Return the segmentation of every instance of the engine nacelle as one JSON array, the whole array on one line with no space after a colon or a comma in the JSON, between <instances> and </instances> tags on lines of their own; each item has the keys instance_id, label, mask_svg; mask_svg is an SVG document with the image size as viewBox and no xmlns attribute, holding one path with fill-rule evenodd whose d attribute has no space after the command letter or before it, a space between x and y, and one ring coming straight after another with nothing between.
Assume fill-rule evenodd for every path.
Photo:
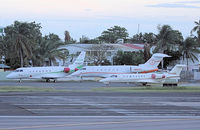
<instances>
[{"instance_id":1,"label":"engine nacelle","mask_svg":"<svg viewBox=\"0 0 200 130\"><path fill-rule=\"evenodd\" d=\"M162 75L162 78L166 78L166 76L164 75Z\"/></svg>"},{"instance_id":2,"label":"engine nacelle","mask_svg":"<svg viewBox=\"0 0 200 130\"><path fill-rule=\"evenodd\" d=\"M151 77L153 79L161 79L162 78L163 79L167 77L163 74L152 74Z\"/></svg>"},{"instance_id":3,"label":"engine nacelle","mask_svg":"<svg viewBox=\"0 0 200 130\"><path fill-rule=\"evenodd\" d=\"M70 68L64 68L64 72L67 73L71 72L70 71Z\"/></svg>"},{"instance_id":4,"label":"engine nacelle","mask_svg":"<svg viewBox=\"0 0 200 130\"><path fill-rule=\"evenodd\" d=\"M75 67L75 71L78 71L80 69L76 68Z\"/></svg>"},{"instance_id":5,"label":"engine nacelle","mask_svg":"<svg viewBox=\"0 0 200 130\"><path fill-rule=\"evenodd\" d=\"M156 74L152 74L151 77L152 79L156 79Z\"/></svg>"}]
</instances>

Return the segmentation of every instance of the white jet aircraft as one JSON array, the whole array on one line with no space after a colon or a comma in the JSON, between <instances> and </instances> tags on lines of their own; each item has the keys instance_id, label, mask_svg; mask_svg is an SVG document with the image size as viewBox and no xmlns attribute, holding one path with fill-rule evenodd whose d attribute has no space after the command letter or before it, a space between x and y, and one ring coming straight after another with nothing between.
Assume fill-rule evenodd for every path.
<instances>
[{"instance_id":1,"label":"white jet aircraft","mask_svg":"<svg viewBox=\"0 0 200 130\"><path fill-rule=\"evenodd\" d=\"M55 83L56 81L56 79L65 77L66 76L82 68L83 66L84 61L86 52L81 52L80 54L72 65L70 65L67 67L62 66L58 66L40 67L25 67L19 68L7 75L7 78L12 79L20 79L20 83L21 81L21 79L45 79L47 83L48 82L49 82L51 78Z\"/></svg>"},{"instance_id":2,"label":"white jet aircraft","mask_svg":"<svg viewBox=\"0 0 200 130\"><path fill-rule=\"evenodd\" d=\"M153 54L151 58L144 64L138 65L140 66L127 65L123 65L105 66L86 66L75 72L70 75L72 76L89 77L100 77L104 78L114 74L121 74L138 73L148 73L153 72L158 70L157 66L158 66L161 61L162 61L164 57L171 57L165 54L157 53L155 54Z\"/></svg>"},{"instance_id":3,"label":"white jet aircraft","mask_svg":"<svg viewBox=\"0 0 200 130\"><path fill-rule=\"evenodd\" d=\"M182 70L186 65L176 65L170 72L156 73L157 72L151 73L141 74L137 73L139 74L116 74L104 79L100 80L100 82L102 82L106 84L109 84L111 82L136 82L143 83L143 85L146 85L148 83L165 83L166 80L171 81L169 80L174 80L177 82L173 82L173 85L177 85L178 79L180 79L180 74ZM167 83L171 84L170 82Z\"/></svg>"}]
</instances>

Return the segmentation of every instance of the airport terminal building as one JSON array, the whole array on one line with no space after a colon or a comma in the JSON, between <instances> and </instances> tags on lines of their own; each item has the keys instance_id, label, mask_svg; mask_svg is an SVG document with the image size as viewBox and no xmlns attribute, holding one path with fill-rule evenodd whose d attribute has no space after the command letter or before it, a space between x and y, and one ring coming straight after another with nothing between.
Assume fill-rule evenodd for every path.
<instances>
[{"instance_id":1,"label":"airport terminal building","mask_svg":"<svg viewBox=\"0 0 200 130\"><path fill-rule=\"evenodd\" d=\"M62 47L65 48L69 51L69 55L74 54L76 54L82 51L85 51L87 56L98 55L96 54L98 51L102 51L105 52L106 57L107 61L108 59L112 64L113 58L119 50L124 51L130 52L134 52L143 51L144 49L144 44L134 44L125 43L121 44L69 44ZM59 60L57 61L60 64L58 65L63 65L63 61ZM86 56L86 62L89 62L89 60Z\"/></svg>"},{"instance_id":2,"label":"airport terminal building","mask_svg":"<svg viewBox=\"0 0 200 130\"><path fill-rule=\"evenodd\" d=\"M69 51L69 55L74 54L76 54L82 51L85 51L87 55L87 56L96 55L94 54L98 51L104 51L106 53L106 57L112 64L113 58L119 50L126 52L133 52L144 51L144 44L135 44L125 43L121 43L119 44L69 44L62 47L65 48ZM197 61L196 61L193 63L190 59L189 62L189 67L188 67L190 71L198 71L200 66L200 63ZM173 63L171 63L171 66L174 66L176 64L187 64L185 59L185 61L182 60L182 59L179 61L177 61ZM57 60L57 64L59 65L63 65L63 61L61 60ZM200 62L200 56L199 54L196 55L199 59ZM86 56L86 61L89 62L87 58ZM152 46L151 51L152 53L153 48ZM69 62L64 62L67 63Z\"/></svg>"}]
</instances>

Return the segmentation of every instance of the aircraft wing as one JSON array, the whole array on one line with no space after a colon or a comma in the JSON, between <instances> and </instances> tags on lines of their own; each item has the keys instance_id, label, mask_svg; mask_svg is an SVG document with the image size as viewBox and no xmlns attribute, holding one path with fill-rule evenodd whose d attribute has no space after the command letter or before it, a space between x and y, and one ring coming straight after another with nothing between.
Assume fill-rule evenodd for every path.
<instances>
[{"instance_id":1,"label":"aircraft wing","mask_svg":"<svg viewBox=\"0 0 200 130\"><path fill-rule=\"evenodd\" d=\"M41 75L41 78L44 79L55 79L65 77L67 75L64 73L51 73L49 74L45 74Z\"/></svg>"},{"instance_id":2,"label":"aircraft wing","mask_svg":"<svg viewBox=\"0 0 200 130\"><path fill-rule=\"evenodd\" d=\"M161 80L149 79L140 79L135 82L139 82L144 83L144 82L149 83L161 83L163 81Z\"/></svg>"}]
</instances>

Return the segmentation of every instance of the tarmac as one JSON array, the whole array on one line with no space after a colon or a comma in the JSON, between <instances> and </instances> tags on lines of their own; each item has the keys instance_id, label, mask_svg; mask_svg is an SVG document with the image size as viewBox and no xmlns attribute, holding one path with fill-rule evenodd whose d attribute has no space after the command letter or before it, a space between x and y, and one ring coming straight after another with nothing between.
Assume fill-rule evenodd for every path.
<instances>
[{"instance_id":1,"label":"tarmac","mask_svg":"<svg viewBox=\"0 0 200 130\"><path fill-rule=\"evenodd\" d=\"M7 129L77 129L75 130L84 129L116 129L130 129L151 130L160 129L164 130L166 129L175 130L179 129L186 130L195 130L200 128L200 93L196 92L188 92L184 93L176 92L149 92L135 92L131 93L127 92L98 92L90 91L94 88L106 87L101 83L91 81L81 82L65 82L63 81L55 83L51 83L31 81L26 81L19 83L16 81L0 81L0 87L5 86L18 86L52 88L60 90L71 90L67 92L5 92L0 93L0 130ZM133 84L118 83L116 84L112 84L108 87L136 86Z\"/></svg>"},{"instance_id":2,"label":"tarmac","mask_svg":"<svg viewBox=\"0 0 200 130\"><path fill-rule=\"evenodd\" d=\"M75 116L77 117L71 116L30 116L20 116L22 117L16 116L9 117L11 116L7 117L0 117L0 130L20 130L24 129L27 130L31 129L36 130L34 129L41 130L95 130L148 130L198 130L199 128L200 118L198 117L166 117L168 116L162 117L157 116L152 117L148 116L147 117L139 116L132 116L134 117L126 116L105 116L91 116Z\"/></svg>"}]
</instances>

